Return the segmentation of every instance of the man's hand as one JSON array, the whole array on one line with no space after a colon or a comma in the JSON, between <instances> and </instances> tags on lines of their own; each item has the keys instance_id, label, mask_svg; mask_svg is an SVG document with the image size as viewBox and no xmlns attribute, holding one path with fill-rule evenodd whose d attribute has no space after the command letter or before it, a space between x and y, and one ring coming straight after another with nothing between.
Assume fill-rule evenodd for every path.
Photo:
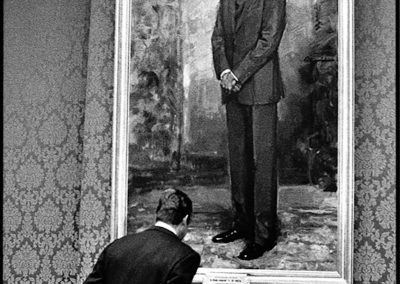
<instances>
[{"instance_id":1,"label":"man's hand","mask_svg":"<svg viewBox=\"0 0 400 284\"><path fill-rule=\"evenodd\" d=\"M233 92L237 92L240 91L241 87L242 87L240 83L237 81L236 80L232 90Z\"/></svg>"},{"instance_id":2,"label":"man's hand","mask_svg":"<svg viewBox=\"0 0 400 284\"><path fill-rule=\"evenodd\" d=\"M223 75L220 82L221 86L230 93L231 92L237 92L240 90L241 86L237 80L235 78L232 72L228 72L224 74Z\"/></svg>"}]
</instances>

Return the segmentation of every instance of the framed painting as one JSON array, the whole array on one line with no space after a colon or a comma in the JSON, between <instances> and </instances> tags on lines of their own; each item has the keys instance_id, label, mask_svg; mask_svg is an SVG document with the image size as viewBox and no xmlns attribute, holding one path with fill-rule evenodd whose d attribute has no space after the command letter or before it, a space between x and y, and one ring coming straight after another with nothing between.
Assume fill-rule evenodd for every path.
<instances>
[{"instance_id":1,"label":"framed painting","mask_svg":"<svg viewBox=\"0 0 400 284\"><path fill-rule=\"evenodd\" d=\"M193 283L352 283L354 165L353 160L354 73L353 29L353 1L337 0L285 0L285 25L277 50L284 96L277 103L276 163L273 167L277 174L277 216L280 232L276 246L256 259L245 261L236 257L245 245L244 241L237 240L228 244L212 243L212 237L229 228L232 220L232 160L229 155L226 105L221 99L221 89L219 79L214 69L211 38L215 26L219 0L116 0L113 138L111 240L144 230L154 224L154 214L161 190L172 187L185 191L193 201L193 220L184 241L203 257Z\"/></svg>"}]
</instances>

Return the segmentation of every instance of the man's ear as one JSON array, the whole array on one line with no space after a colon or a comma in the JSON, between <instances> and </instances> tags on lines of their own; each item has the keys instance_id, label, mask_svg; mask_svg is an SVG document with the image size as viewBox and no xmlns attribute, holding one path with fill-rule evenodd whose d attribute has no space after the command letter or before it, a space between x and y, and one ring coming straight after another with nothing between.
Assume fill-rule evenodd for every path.
<instances>
[{"instance_id":1,"label":"man's ear","mask_svg":"<svg viewBox=\"0 0 400 284\"><path fill-rule=\"evenodd\" d=\"M186 216L182 219L182 223L187 226L188 226L188 223L189 215L184 215Z\"/></svg>"}]
</instances>

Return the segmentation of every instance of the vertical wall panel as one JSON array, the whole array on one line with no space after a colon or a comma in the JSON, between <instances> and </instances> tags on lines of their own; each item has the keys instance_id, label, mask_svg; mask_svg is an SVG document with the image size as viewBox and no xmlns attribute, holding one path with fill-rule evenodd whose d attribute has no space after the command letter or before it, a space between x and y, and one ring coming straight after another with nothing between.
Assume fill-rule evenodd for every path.
<instances>
[{"instance_id":1,"label":"vertical wall panel","mask_svg":"<svg viewBox=\"0 0 400 284\"><path fill-rule=\"evenodd\" d=\"M4 163L3 244L3 283L47 283L74 282L78 272L79 260L77 222L77 212L80 194L82 145L81 138L84 99L86 86L86 63L89 3L81 0L38 0L32 1L24 0L14 1L6 0L4 4L4 145L3 159Z\"/></svg>"},{"instance_id":2,"label":"vertical wall panel","mask_svg":"<svg viewBox=\"0 0 400 284\"><path fill-rule=\"evenodd\" d=\"M355 40L356 106L356 151L355 164L356 168L355 225L355 240L354 271L355 283L395 283L396 260L395 247L395 168L395 74L395 1L380 1L364 0L356 2L355 12L356 20Z\"/></svg>"}]
</instances>

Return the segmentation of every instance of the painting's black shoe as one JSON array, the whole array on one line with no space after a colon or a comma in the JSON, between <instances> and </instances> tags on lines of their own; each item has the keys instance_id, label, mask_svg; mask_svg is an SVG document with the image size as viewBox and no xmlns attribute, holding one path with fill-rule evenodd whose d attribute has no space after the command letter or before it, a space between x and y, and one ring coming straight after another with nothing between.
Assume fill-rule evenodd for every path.
<instances>
[{"instance_id":1,"label":"painting's black shoe","mask_svg":"<svg viewBox=\"0 0 400 284\"><path fill-rule=\"evenodd\" d=\"M243 238L243 235L235 229L231 229L231 230L221 233L217 235L212 238L212 241L216 243L227 243L232 242L238 239Z\"/></svg>"},{"instance_id":2,"label":"painting's black shoe","mask_svg":"<svg viewBox=\"0 0 400 284\"><path fill-rule=\"evenodd\" d=\"M263 255L264 252L267 251L271 250L276 244L276 240L273 240L268 242L264 245L263 246L255 243L251 243L247 245L243 251L239 254L238 258L242 260L251 260L256 259Z\"/></svg>"}]
</instances>

